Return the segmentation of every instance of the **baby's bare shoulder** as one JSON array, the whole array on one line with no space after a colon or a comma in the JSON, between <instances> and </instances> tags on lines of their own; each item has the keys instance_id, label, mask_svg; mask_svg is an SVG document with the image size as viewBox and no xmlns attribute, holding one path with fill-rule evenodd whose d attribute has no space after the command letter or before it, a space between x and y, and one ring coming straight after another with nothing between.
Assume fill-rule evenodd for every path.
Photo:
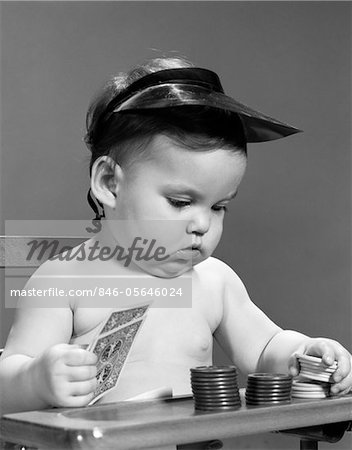
<instances>
[{"instance_id":1,"label":"baby's bare shoulder","mask_svg":"<svg viewBox=\"0 0 352 450\"><path fill-rule=\"evenodd\" d=\"M86 273L92 265L90 260L86 255L86 250L89 241L86 241L72 248L67 249L53 256L38 267L38 268L34 274L34 277L38 276L63 275Z\"/></svg>"},{"instance_id":2,"label":"baby's bare shoulder","mask_svg":"<svg viewBox=\"0 0 352 450\"><path fill-rule=\"evenodd\" d=\"M245 297L245 290L240 279L232 269L225 262L213 257L211 257L194 267L194 273L192 289L194 304L199 306L208 317L212 324L213 329L216 329L222 318L225 305L227 299L231 298L232 303L236 303Z\"/></svg>"},{"instance_id":3,"label":"baby's bare shoulder","mask_svg":"<svg viewBox=\"0 0 352 450\"><path fill-rule=\"evenodd\" d=\"M24 291L28 294L22 298L24 304L39 304L43 307L42 302L50 302L51 307L57 304L58 307L63 308L67 307L73 309L76 298L67 294L71 289L73 290L83 286L84 279L79 275L83 275L86 271L85 269L86 263L75 259L71 259L67 258L54 256L46 261L38 267L29 279L24 287Z\"/></svg>"},{"instance_id":4,"label":"baby's bare shoulder","mask_svg":"<svg viewBox=\"0 0 352 450\"><path fill-rule=\"evenodd\" d=\"M206 260L194 267L194 270L196 279L200 280L202 284L215 285L217 286L217 289L222 288L226 289L227 287L236 288L242 288L243 284L238 276L232 268L224 262L214 257L210 257L206 259Z\"/></svg>"}]
</instances>

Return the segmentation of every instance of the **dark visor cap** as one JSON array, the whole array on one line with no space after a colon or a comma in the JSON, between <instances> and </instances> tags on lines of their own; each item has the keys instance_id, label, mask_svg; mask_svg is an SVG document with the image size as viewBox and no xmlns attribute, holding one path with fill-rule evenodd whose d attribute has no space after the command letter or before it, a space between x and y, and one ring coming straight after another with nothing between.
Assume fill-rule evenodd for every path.
<instances>
[{"instance_id":1,"label":"dark visor cap","mask_svg":"<svg viewBox=\"0 0 352 450\"><path fill-rule=\"evenodd\" d=\"M209 70L200 68L181 68L179 69L167 69L146 75L133 83L115 97L108 106L108 110L114 113L152 109L159 109L186 106L204 106L229 111L238 115L243 125L247 142L263 142L278 139L300 132L301 130L263 114L225 95L217 74Z\"/></svg>"}]
</instances>

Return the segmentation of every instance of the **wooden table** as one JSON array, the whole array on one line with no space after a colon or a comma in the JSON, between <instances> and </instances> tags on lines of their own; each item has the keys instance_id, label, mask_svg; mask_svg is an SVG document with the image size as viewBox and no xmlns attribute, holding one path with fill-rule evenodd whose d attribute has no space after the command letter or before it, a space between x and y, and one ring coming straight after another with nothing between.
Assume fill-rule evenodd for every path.
<instances>
[{"instance_id":1,"label":"wooden table","mask_svg":"<svg viewBox=\"0 0 352 450\"><path fill-rule=\"evenodd\" d=\"M124 402L73 409L56 409L10 414L2 417L0 438L4 441L14 442L46 449L55 448L90 449L140 449L217 439L222 439L245 435L348 421L352 421L352 395L339 398L329 398L321 400L302 400L294 399L291 404L268 406L246 407L242 397L242 407L236 411L218 412L209 412L195 411L192 398L179 397L179 398L139 402Z\"/></svg>"}]
</instances>

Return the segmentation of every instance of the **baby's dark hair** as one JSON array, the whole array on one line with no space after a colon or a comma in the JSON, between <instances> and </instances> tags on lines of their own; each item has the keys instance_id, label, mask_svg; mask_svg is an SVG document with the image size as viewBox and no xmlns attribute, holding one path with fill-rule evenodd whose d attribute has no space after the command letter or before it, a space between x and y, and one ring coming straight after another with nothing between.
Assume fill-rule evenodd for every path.
<instances>
[{"instance_id":1,"label":"baby's dark hair","mask_svg":"<svg viewBox=\"0 0 352 450\"><path fill-rule=\"evenodd\" d=\"M230 112L203 106L179 106L171 108L153 109L120 112L111 114L106 108L114 98L134 82L146 75L162 70L167 69L194 67L191 63L182 58L156 58L136 67L128 73L120 74L109 81L91 104L88 110L86 121L87 130L85 141L91 152L90 171L96 159L107 154L122 167L128 166L134 161L142 156L147 145L154 136L162 134L167 136L176 142L179 146L192 151L205 151L217 148L223 148L246 154L246 139L241 121L237 115Z\"/></svg>"}]
</instances>

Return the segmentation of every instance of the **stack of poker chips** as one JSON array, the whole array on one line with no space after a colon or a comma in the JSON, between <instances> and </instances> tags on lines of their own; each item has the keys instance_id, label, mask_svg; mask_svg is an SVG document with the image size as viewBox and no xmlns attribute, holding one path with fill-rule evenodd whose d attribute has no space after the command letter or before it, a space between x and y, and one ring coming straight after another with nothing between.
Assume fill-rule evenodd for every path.
<instances>
[{"instance_id":1,"label":"stack of poker chips","mask_svg":"<svg viewBox=\"0 0 352 450\"><path fill-rule=\"evenodd\" d=\"M272 405L285 403L289 403L291 399L292 378L291 375L271 373L254 373L248 375L246 392L245 394L246 404L251 406L262 405Z\"/></svg>"},{"instance_id":2,"label":"stack of poker chips","mask_svg":"<svg viewBox=\"0 0 352 450\"><path fill-rule=\"evenodd\" d=\"M237 370L235 366L202 366L191 369L191 383L193 395L195 403L195 409L204 411L229 410L238 409L241 405L237 377Z\"/></svg>"},{"instance_id":3,"label":"stack of poker chips","mask_svg":"<svg viewBox=\"0 0 352 450\"><path fill-rule=\"evenodd\" d=\"M294 381L293 385L292 396L296 398L303 398L307 399L324 398L330 396L330 383L333 383L332 376L337 368L337 362L335 361L332 365L328 366L322 362L322 359L317 357L306 355L297 354L296 356L299 362L300 367L299 378Z\"/></svg>"},{"instance_id":4,"label":"stack of poker chips","mask_svg":"<svg viewBox=\"0 0 352 450\"><path fill-rule=\"evenodd\" d=\"M320 382L327 383L331 382L333 373L337 370L337 362L335 361L332 365L328 366L322 362L322 359L317 357L307 355L303 355L297 354L296 356L299 362L300 368L300 376L311 380L315 380Z\"/></svg>"}]
</instances>

